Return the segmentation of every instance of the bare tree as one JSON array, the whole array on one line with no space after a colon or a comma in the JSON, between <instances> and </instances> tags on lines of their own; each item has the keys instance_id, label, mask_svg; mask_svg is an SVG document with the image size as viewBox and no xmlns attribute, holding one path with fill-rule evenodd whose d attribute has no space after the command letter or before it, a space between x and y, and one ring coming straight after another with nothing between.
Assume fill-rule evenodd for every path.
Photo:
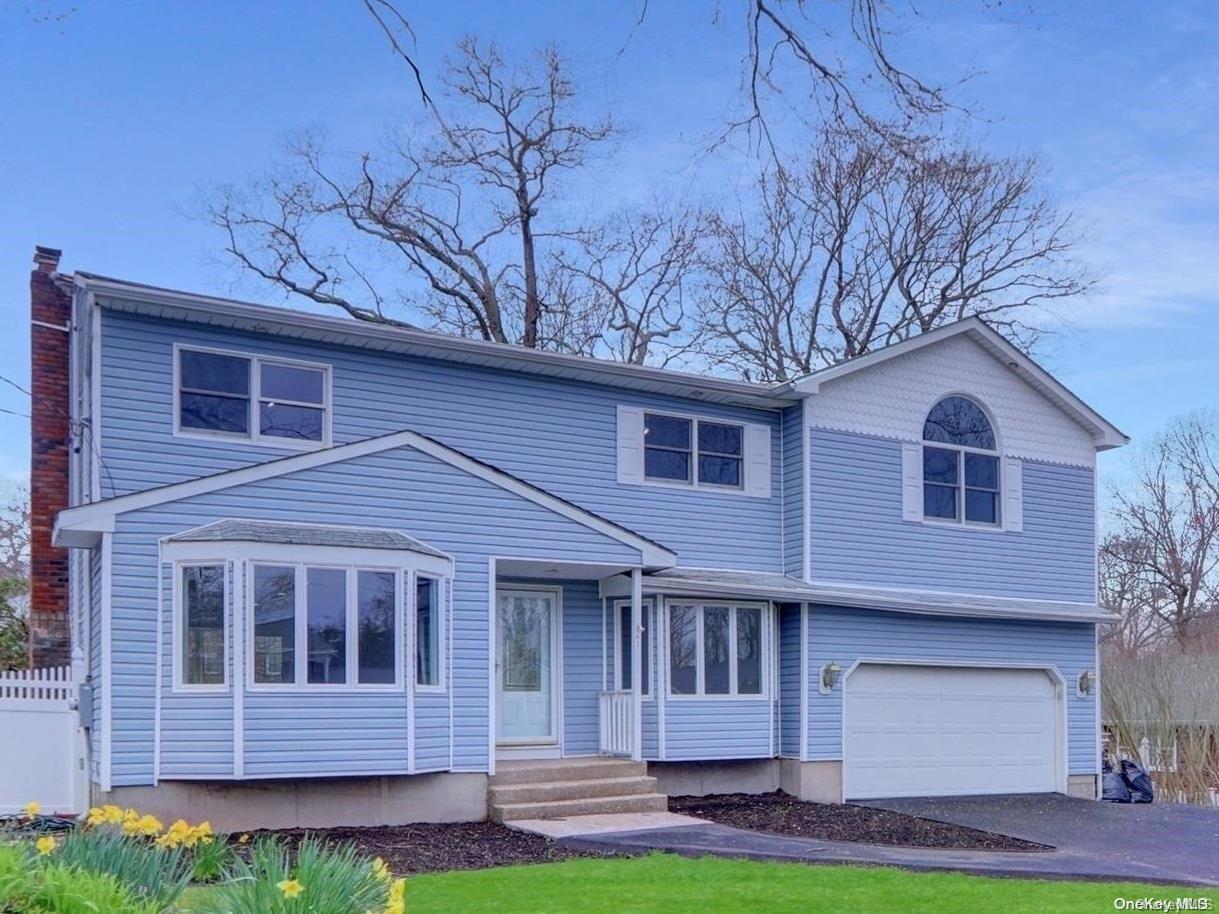
<instances>
[{"instance_id":1,"label":"bare tree","mask_svg":"<svg viewBox=\"0 0 1219 914\"><path fill-rule=\"evenodd\" d=\"M1219 609L1219 468L1215 416L1201 413L1175 422L1168 432L1152 443L1133 480L1113 488L1115 534L1102 547L1111 578L1120 576L1127 581L1126 592L1135 598L1116 608L1141 615L1162 625L1166 636L1183 648L1189 640L1191 624Z\"/></svg>"},{"instance_id":2,"label":"bare tree","mask_svg":"<svg viewBox=\"0 0 1219 914\"><path fill-rule=\"evenodd\" d=\"M30 523L29 491L25 486L14 486L0 498L0 578L26 577L29 571Z\"/></svg>"},{"instance_id":3,"label":"bare tree","mask_svg":"<svg viewBox=\"0 0 1219 914\"><path fill-rule=\"evenodd\" d=\"M1132 657L1142 655L1162 645L1165 629L1164 621L1154 608L1162 592L1142 569L1137 559L1148 551L1141 539L1130 539L1124 534L1110 534L1101 543L1098 555L1098 602L1119 617L1115 623L1100 627L1098 634L1108 654L1117 657Z\"/></svg>"},{"instance_id":4,"label":"bare tree","mask_svg":"<svg viewBox=\"0 0 1219 914\"><path fill-rule=\"evenodd\" d=\"M757 184L756 200L711 219L713 242L707 264L712 289L704 306L699 336L702 353L745 376L760 380L785 380L972 315L984 317L1028 349L1041 333L1036 319L1050 303L1084 293L1092 282L1074 259L1070 214L1057 209L1038 193L1036 164L1029 160L993 159L971 149L951 150L927 139L906 142L901 150L863 130L830 129L820 137L807 161L766 170Z\"/></svg>"},{"instance_id":5,"label":"bare tree","mask_svg":"<svg viewBox=\"0 0 1219 914\"><path fill-rule=\"evenodd\" d=\"M616 133L609 117L583 118L577 110L577 91L556 48L545 48L531 66L511 67L494 47L465 38L445 71L446 111L422 137L401 138L385 157L365 153L345 170L331 161L317 137L306 137L289 146L290 167L242 191L223 190L208 208L208 217L225 233L227 250L243 267L293 294L338 307L359 320L401 325L386 309L422 296L425 311L443 330L536 348L547 307L543 280L556 247L579 230L544 205L563 175L582 168L593 151Z\"/></svg>"},{"instance_id":6,"label":"bare tree","mask_svg":"<svg viewBox=\"0 0 1219 914\"><path fill-rule=\"evenodd\" d=\"M685 342L681 335L699 288L701 272L700 251L704 235L705 217L694 209L670 211L659 205L654 211L620 212L595 230L584 234L572 257L561 257L562 269L572 280L569 295L575 313L586 314L596 333L588 354L608 356L632 364L656 363L664 365L683 351Z\"/></svg>"}]
</instances>

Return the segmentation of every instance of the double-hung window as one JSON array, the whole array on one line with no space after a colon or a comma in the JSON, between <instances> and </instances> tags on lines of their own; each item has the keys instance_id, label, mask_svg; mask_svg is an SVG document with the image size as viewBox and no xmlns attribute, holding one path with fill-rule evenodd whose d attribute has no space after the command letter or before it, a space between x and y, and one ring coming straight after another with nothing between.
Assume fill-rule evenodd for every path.
<instances>
[{"instance_id":1,"label":"double-hung window","mask_svg":"<svg viewBox=\"0 0 1219 914\"><path fill-rule=\"evenodd\" d=\"M644 415L644 476L646 480L736 489L742 488L744 476L744 427L740 425L648 412Z\"/></svg>"},{"instance_id":2,"label":"double-hung window","mask_svg":"<svg viewBox=\"0 0 1219 914\"><path fill-rule=\"evenodd\" d=\"M923 491L924 517L931 520L956 522L971 525L998 526L1000 522L1000 474L998 449L992 425L983 410L973 401L961 396L949 396L938 402L927 415L923 432Z\"/></svg>"},{"instance_id":3,"label":"double-hung window","mask_svg":"<svg viewBox=\"0 0 1219 914\"><path fill-rule=\"evenodd\" d=\"M384 569L287 564L257 563L252 567L252 679L255 686L358 687L395 685L399 683L399 571Z\"/></svg>"},{"instance_id":4,"label":"double-hung window","mask_svg":"<svg viewBox=\"0 0 1219 914\"><path fill-rule=\"evenodd\" d=\"M238 438L267 443L323 444L328 438L329 368L325 366L244 354L177 347L176 427L180 433Z\"/></svg>"},{"instance_id":5,"label":"double-hung window","mask_svg":"<svg viewBox=\"0 0 1219 914\"><path fill-rule=\"evenodd\" d=\"M222 563L179 566L177 583L179 607L179 682L188 687L223 686L227 683L226 664L227 642L225 569Z\"/></svg>"},{"instance_id":6,"label":"double-hung window","mask_svg":"<svg viewBox=\"0 0 1219 914\"><path fill-rule=\"evenodd\" d=\"M668 607L669 629L669 671L670 693L675 696L730 696L759 697L765 694L764 662L765 614L762 606L750 605L670 603Z\"/></svg>"}]
</instances>

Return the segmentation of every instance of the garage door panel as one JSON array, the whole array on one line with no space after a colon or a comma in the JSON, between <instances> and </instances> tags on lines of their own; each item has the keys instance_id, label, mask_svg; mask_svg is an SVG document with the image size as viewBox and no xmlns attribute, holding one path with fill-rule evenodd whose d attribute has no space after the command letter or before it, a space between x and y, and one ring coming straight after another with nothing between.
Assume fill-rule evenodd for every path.
<instances>
[{"instance_id":1,"label":"garage door panel","mask_svg":"<svg viewBox=\"0 0 1219 914\"><path fill-rule=\"evenodd\" d=\"M848 798L993 793L1048 792L1058 789L1060 701L1055 683L1043 671L999 669L863 664L853 672L846 682L844 733L844 776Z\"/></svg>"}]
</instances>

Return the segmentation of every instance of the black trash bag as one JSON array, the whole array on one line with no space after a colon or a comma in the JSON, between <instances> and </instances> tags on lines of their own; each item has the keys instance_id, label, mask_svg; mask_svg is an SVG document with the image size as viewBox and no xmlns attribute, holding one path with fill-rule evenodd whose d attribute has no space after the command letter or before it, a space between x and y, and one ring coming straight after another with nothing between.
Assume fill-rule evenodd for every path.
<instances>
[{"instance_id":1,"label":"black trash bag","mask_svg":"<svg viewBox=\"0 0 1219 914\"><path fill-rule=\"evenodd\" d=\"M1154 799L1154 789L1151 779L1146 771L1137 763L1129 759L1121 759L1121 776L1129 790L1131 803L1152 803Z\"/></svg>"},{"instance_id":2,"label":"black trash bag","mask_svg":"<svg viewBox=\"0 0 1219 914\"><path fill-rule=\"evenodd\" d=\"M1130 789L1122 775L1114 770L1107 760L1103 763L1102 776L1102 801L1117 803L1132 803Z\"/></svg>"}]
</instances>

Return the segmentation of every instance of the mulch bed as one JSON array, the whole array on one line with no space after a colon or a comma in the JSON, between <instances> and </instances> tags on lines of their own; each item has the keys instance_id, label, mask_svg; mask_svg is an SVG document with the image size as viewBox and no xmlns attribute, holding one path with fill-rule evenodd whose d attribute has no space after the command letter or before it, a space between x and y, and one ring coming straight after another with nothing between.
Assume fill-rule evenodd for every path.
<instances>
[{"instance_id":1,"label":"mulch bed","mask_svg":"<svg viewBox=\"0 0 1219 914\"><path fill-rule=\"evenodd\" d=\"M360 853L369 857L381 857L395 875L406 876L421 873L476 869L519 864L551 863L579 857L597 857L618 856L610 853L576 851L563 848L543 836L518 831L490 822L466 823L286 830L253 833L273 835L287 842L290 847L307 835L329 842L353 844Z\"/></svg>"},{"instance_id":2,"label":"mulch bed","mask_svg":"<svg viewBox=\"0 0 1219 914\"><path fill-rule=\"evenodd\" d=\"M669 802L669 811L697 817L728 826L780 835L892 846L979 850L1026 851L1048 850L1046 846L1006 836L869 807L805 802L780 792L759 795L731 794L697 797L672 797Z\"/></svg>"}]
</instances>

